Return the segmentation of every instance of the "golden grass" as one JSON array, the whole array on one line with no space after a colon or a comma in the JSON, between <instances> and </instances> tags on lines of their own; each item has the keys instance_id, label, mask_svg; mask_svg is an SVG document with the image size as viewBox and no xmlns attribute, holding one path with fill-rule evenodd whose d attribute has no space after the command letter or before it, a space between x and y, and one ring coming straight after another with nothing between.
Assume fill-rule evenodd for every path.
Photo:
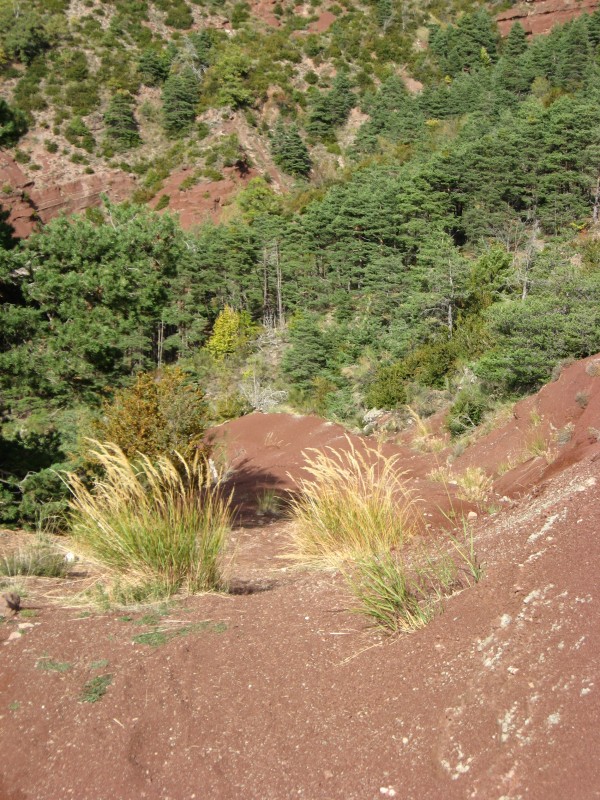
<instances>
[{"instance_id":1,"label":"golden grass","mask_svg":"<svg viewBox=\"0 0 600 800\"><path fill-rule=\"evenodd\" d=\"M298 495L291 501L290 508L293 521L292 555L296 560L318 566L339 566L344 561L387 552L400 546L415 533L417 522L413 501L397 468L398 456L384 457L381 451L365 446L359 449L347 438L348 448L343 450L328 448L324 451L312 449L304 453L307 462L304 469L311 477L300 482Z\"/></svg>"},{"instance_id":2,"label":"golden grass","mask_svg":"<svg viewBox=\"0 0 600 800\"><path fill-rule=\"evenodd\" d=\"M446 443L442 437L434 435L426 421L419 415L417 411L407 405L406 407L409 414L415 425L415 432L412 441L415 448L421 452L434 453L440 452L446 447Z\"/></svg>"},{"instance_id":3,"label":"golden grass","mask_svg":"<svg viewBox=\"0 0 600 800\"><path fill-rule=\"evenodd\" d=\"M71 491L71 529L74 542L86 556L108 569L118 586L128 585L132 598L168 596L181 589L192 592L218 589L223 586L221 560L231 523L230 497L226 497L219 482L214 482L206 463L200 456L189 462L180 456L177 464L164 456L154 463L142 453L134 460L129 460L116 444L91 440L93 446L90 455L101 466L103 473L90 490L76 473L67 473L66 480Z\"/></svg>"},{"instance_id":4,"label":"golden grass","mask_svg":"<svg viewBox=\"0 0 600 800\"><path fill-rule=\"evenodd\" d=\"M479 467L468 467L465 471L456 476L455 480L458 488L457 497L465 501L478 503L485 502L492 485L492 479Z\"/></svg>"}]
</instances>

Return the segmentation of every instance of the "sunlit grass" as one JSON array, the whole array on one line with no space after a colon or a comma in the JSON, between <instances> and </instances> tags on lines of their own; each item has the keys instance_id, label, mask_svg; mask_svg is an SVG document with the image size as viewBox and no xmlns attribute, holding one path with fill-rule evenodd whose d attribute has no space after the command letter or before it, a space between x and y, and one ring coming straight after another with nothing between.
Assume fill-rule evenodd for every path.
<instances>
[{"instance_id":1,"label":"sunlit grass","mask_svg":"<svg viewBox=\"0 0 600 800\"><path fill-rule=\"evenodd\" d=\"M304 454L306 459L305 470L310 477L300 482L298 494L291 502L291 513L294 524L292 537L293 555L297 560L321 566L335 566L348 559L359 558L388 551L401 546L412 537L417 526L414 504L397 466L398 456L387 458L379 451L365 445L359 449L349 439L346 451L328 448L324 451L311 450Z\"/></svg>"},{"instance_id":2,"label":"sunlit grass","mask_svg":"<svg viewBox=\"0 0 600 800\"><path fill-rule=\"evenodd\" d=\"M180 590L191 592L215 590L223 587L222 558L231 524L230 498L224 495L221 485L215 481L204 460L199 457L189 462L180 456L177 465L164 456L154 463L143 454L130 461L116 444L92 441L91 457L102 467L102 475L90 490L77 474L71 473L66 477L71 493L71 532L75 543L85 555L107 569L122 589L124 583L131 587L133 596L143 597L145 586L153 596L168 596Z\"/></svg>"}]
</instances>

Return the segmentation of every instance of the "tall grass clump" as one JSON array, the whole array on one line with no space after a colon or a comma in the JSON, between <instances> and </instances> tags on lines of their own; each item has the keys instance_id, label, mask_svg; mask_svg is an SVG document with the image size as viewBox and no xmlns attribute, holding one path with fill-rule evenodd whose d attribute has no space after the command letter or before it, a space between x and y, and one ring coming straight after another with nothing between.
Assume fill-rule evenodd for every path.
<instances>
[{"instance_id":1,"label":"tall grass clump","mask_svg":"<svg viewBox=\"0 0 600 800\"><path fill-rule=\"evenodd\" d=\"M205 461L199 456L189 461L180 456L177 464L165 456L152 461L142 453L130 460L116 444L92 440L91 457L101 466L102 474L90 490L78 475L71 473L66 476L71 493L71 531L76 544L91 558L110 571L119 585L127 584L131 588L130 596L140 598L145 595L168 596L182 589L191 592L215 590L223 587L222 558L231 524L230 497L226 497L219 482L213 479Z\"/></svg>"},{"instance_id":2,"label":"tall grass clump","mask_svg":"<svg viewBox=\"0 0 600 800\"><path fill-rule=\"evenodd\" d=\"M357 561L343 570L349 588L358 604L353 611L365 616L376 626L388 633L408 633L424 627L444 608L444 599L454 593L477 583L482 578L483 568L474 549L472 532L464 522L464 536L463 540L448 533L450 552L441 543L427 542L412 550L408 558L397 553L373 554Z\"/></svg>"},{"instance_id":3,"label":"tall grass clump","mask_svg":"<svg viewBox=\"0 0 600 800\"><path fill-rule=\"evenodd\" d=\"M22 576L53 577L65 577L69 570L70 566L63 553L50 538L39 534L30 544L0 558L0 575L9 577Z\"/></svg>"},{"instance_id":4,"label":"tall grass clump","mask_svg":"<svg viewBox=\"0 0 600 800\"><path fill-rule=\"evenodd\" d=\"M417 521L411 498L397 469L398 456L387 458L379 451L365 445L360 451L348 438L348 448L344 450L328 448L324 451L312 449L304 453L306 464L304 469L311 477L300 482L298 495L290 502L293 524L292 555L299 561L321 566L336 566L347 560L387 552L402 545L415 532Z\"/></svg>"}]
</instances>

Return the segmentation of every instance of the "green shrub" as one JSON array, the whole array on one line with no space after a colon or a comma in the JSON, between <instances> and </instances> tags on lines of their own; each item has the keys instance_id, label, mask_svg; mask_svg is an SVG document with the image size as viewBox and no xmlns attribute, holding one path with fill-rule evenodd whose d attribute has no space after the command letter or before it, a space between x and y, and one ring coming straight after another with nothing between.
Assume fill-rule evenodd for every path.
<instances>
[{"instance_id":1,"label":"green shrub","mask_svg":"<svg viewBox=\"0 0 600 800\"><path fill-rule=\"evenodd\" d=\"M156 211L160 211L168 207L170 202L170 196L167 194L163 194L159 199L154 209Z\"/></svg>"},{"instance_id":2,"label":"green shrub","mask_svg":"<svg viewBox=\"0 0 600 800\"><path fill-rule=\"evenodd\" d=\"M481 423L484 415L490 408L490 402L488 397L483 393L479 387L470 386L461 390L449 410L446 422L447 429L453 437L459 436L477 426Z\"/></svg>"},{"instance_id":3,"label":"green shrub","mask_svg":"<svg viewBox=\"0 0 600 800\"><path fill-rule=\"evenodd\" d=\"M133 386L117 391L112 401L104 404L102 417L96 426L96 435L106 441L111 441L123 451L126 457L133 458L139 451L152 459L165 455L174 457L177 452L189 460L198 452L205 452L203 441L206 426L207 408L202 391L190 382L184 372L178 367L168 367L156 372L139 374Z\"/></svg>"},{"instance_id":4,"label":"green shrub","mask_svg":"<svg viewBox=\"0 0 600 800\"><path fill-rule=\"evenodd\" d=\"M406 381L406 370L401 363L398 363L379 368L373 382L368 389L365 400L368 407L392 410L404 405L407 401L407 397L405 385Z\"/></svg>"}]
</instances>

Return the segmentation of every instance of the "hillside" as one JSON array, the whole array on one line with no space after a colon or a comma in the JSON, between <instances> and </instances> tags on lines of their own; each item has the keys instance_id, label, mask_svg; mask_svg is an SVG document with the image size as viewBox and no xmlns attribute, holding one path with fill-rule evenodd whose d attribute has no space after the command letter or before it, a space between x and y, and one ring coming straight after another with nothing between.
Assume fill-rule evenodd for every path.
<instances>
[{"instance_id":1,"label":"hillside","mask_svg":"<svg viewBox=\"0 0 600 800\"><path fill-rule=\"evenodd\" d=\"M557 381L515 408L510 419L466 448L463 462L497 464L508 461L534 428L544 431L550 450L544 455L531 454L496 479L472 524L476 549L486 568L480 583L447 599L444 610L424 630L398 637L381 637L356 616L340 574L297 571L285 558L290 524L276 516L258 516L256 502L265 488L294 488L305 447L344 446L343 429L313 417L246 417L217 429L234 460L232 484L242 483L248 504L236 540L232 572L237 594L180 598L157 610L91 612L69 604L68 595L98 578L92 566L82 563L66 582L31 578L25 607L32 614L0 626L2 673L0 703L3 726L28 747L8 747L0 769L2 798L50 800L71 791L81 798L209 796L213 798L357 798L389 796L412 798L523 797L557 800L569 792L582 799L595 796L600 778L597 760L589 756L598 716L598 617L594 565L597 560L600 382L597 357L567 367ZM418 451L414 434L405 438L400 450L409 481L417 480L425 514L437 510L436 486L425 477L439 462L439 454ZM105 695L92 704L80 701L85 682L106 672L112 680ZM17 535L3 532L0 545L5 553ZM589 401L583 410L576 399L584 391ZM571 425L570 439L556 435Z\"/></svg>"}]
</instances>

